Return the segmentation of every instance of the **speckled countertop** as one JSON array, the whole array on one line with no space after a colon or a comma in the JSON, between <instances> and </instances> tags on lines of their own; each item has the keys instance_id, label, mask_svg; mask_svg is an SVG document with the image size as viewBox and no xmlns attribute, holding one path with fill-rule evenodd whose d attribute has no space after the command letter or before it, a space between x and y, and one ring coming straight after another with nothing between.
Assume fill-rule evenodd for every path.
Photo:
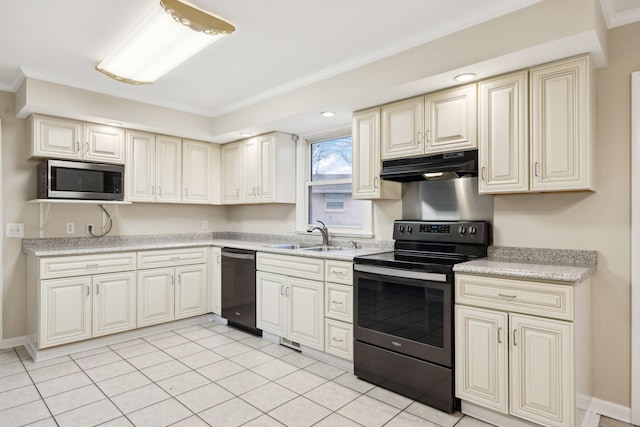
<instances>
[{"instance_id":1,"label":"speckled countertop","mask_svg":"<svg viewBox=\"0 0 640 427\"><path fill-rule=\"evenodd\" d=\"M26 254L41 257L90 254L147 250L180 248L202 246L230 247L258 251L327 259L344 260L351 261L356 256L393 250L393 242L376 240L357 240L358 248L351 248L350 239L342 239L332 238L329 244L343 248L338 250L324 252L295 249L284 249L271 247L280 244L297 244L304 243L321 245L321 236L275 235L248 233L213 232L205 233L128 236L111 236L100 238L63 238L23 239L23 250Z\"/></svg>"},{"instance_id":2,"label":"speckled countertop","mask_svg":"<svg viewBox=\"0 0 640 427\"><path fill-rule=\"evenodd\" d=\"M517 278L575 283L582 282L595 272L597 265L597 252L593 251L503 247L490 247L487 258L462 263L454 265L454 271L460 273L482 274Z\"/></svg>"}]
</instances>

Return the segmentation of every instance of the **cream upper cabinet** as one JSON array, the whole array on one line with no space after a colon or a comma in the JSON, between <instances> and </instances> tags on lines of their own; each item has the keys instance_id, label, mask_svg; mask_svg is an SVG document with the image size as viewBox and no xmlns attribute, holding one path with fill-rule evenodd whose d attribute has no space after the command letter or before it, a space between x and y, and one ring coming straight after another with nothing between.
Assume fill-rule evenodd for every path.
<instances>
[{"instance_id":1,"label":"cream upper cabinet","mask_svg":"<svg viewBox=\"0 0 640 427\"><path fill-rule=\"evenodd\" d=\"M151 202L156 200L156 135L137 131L126 131L127 156L126 163L127 167L126 172L126 199L130 201Z\"/></svg>"},{"instance_id":2,"label":"cream upper cabinet","mask_svg":"<svg viewBox=\"0 0 640 427\"><path fill-rule=\"evenodd\" d=\"M380 180L381 163L380 152L380 108L373 108L354 113L353 118L352 136L353 156L353 179L352 198L357 199L399 199L401 195L401 183Z\"/></svg>"},{"instance_id":3,"label":"cream upper cabinet","mask_svg":"<svg viewBox=\"0 0 640 427\"><path fill-rule=\"evenodd\" d=\"M479 166L479 193L497 193L526 192L529 188L529 153L528 122L527 71L523 71L488 80L478 83L478 90Z\"/></svg>"},{"instance_id":4,"label":"cream upper cabinet","mask_svg":"<svg viewBox=\"0 0 640 427\"><path fill-rule=\"evenodd\" d=\"M477 147L476 129L477 113L477 92L476 83L431 94L425 96L424 147L424 154L430 154L473 149Z\"/></svg>"},{"instance_id":5,"label":"cream upper cabinet","mask_svg":"<svg viewBox=\"0 0 640 427\"><path fill-rule=\"evenodd\" d=\"M35 157L89 161L94 162L123 164L125 160L125 130L116 127L82 122L68 119L45 116L34 114L29 117L29 126L31 134L29 157Z\"/></svg>"},{"instance_id":6,"label":"cream upper cabinet","mask_svg":"<svg viewBox=\"0 0 640 427\"><path fill-rule=\"evenodd\" d=\"M84 130L85 150L83 159L87 161L106 163L112 163L125 164L125 131L121 128L97 124L85 123L83 126Z\"/></svg>"},{"instance_id":7,"label":"cream upper cabinet","mask_svg":"<svg viewBox=\"0 0 640 427\"><path fill-rule=\"evenodd\" d=\"M221 198L223 204L227 204L240 203L242 199L241 195L242 175L243 171L242 162L242 142L235 142L237 143L226 144L221 147Z\"/></svg>"},{"instance_id":8,"label":"cream upper cabinet","mask_svg":"<svg viewBox=\"0 0 640 427\"><path fill-rule=\"evenodd\" d=\"M531 113L531 154L532 158L531 191L594 190L593 149L593 134L592 127L594 123L591 69L589 56L582 56L536 67L530 70Z\"/></svg>"},{"instance_id":9,"label":"cream upper cabinet","mask_svg":"<svg viewBox=\"0 0 640 427\"><path fill-rule=\"evenodd\" d=\"M127 185L126 192L128 201L137 202L154 202L177 203L182 202L182 141L178 138L135 131L127 131L126 137L127 145L127 169L126 173Z\"/></svg>"},{"instance_id":10,"label":"cream upper cabinet","mask_svg":"<svg viewBox=\"0 0 640 427\"><path fill-rule=\"evenodd\" d=\"M180 138L161 135L156 135L156 183L157 187L156 196L156 200L162 202L172 202L176 203L181 202L182 198L182 142Z\"/></svg>"},{"instance_id":11,"label":"cream upper cabinet","mask_svg":"<svg viewBox=\"0 0 640 427\"><path fill-rule=\"evenodd\" d=\"M381 153L382 160L417 156L445 152L469 150L477 147L476 115L477 89L476 84L471 84L438 92L381 106L382 120Z\"/></svg>"},{"instance_id":12,"label":"cream upper cabinet","mask_svg":"<svg viewBox=\"0 0 640 427\"><path fill-rule=\"evenodd\" d=\"M183 188L182 203L209 204L212 202L212 154L213 150L219 150L218 146L213 144L195 141L182 140L182 182Z\"/></svg>"},{"instance_id":13,"label":"cream upper cabinet","mask_svg":"<svg viewBox=\"0 0 640 427\"><path fill-rule=\"evenodd\" d=\"M455 334L456 344L456 396L464 402L469 402L502 414L553 427L573 427L581 424L580 415L587 408L578 408L578 401L588 401L591 394L590 369L590 282L564 284L476 275L456 274ZM506 418L489 418L489 422L501 420L498 424L507 422Z\"/></svg>"},{"instance_id":14,"label":"cream upper cabinet","mask_svg":"<svg viewBox=\"0 0 640 427\"><path fill-rule=\"evenodd\" d=\"M424 97L421 96L381 106L382 123L381 128L381 159L385 160L406 157L418 156L424 154L423 140L424 128Z\"/></svg>"},{"instance_id":15,"label":"cream upper cabinet","mask_svg":"<svg viewBox=\"0 0 640 427\"><path fill-rule=\"evenodd\" d=\"M253 203L295 203L295 142L292 135L275 132L224 145L221 149L221 164L222 204Z\"/></svg>"}]
</instances>

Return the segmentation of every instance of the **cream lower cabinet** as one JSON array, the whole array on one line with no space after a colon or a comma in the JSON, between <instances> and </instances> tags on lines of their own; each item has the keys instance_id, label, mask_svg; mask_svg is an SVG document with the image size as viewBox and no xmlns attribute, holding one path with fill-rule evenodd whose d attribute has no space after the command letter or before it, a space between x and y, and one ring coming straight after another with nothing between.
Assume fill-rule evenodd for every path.
<instances>
[{"instance_id":1,"label":"cream lower cabinet","mask_svg":"<svg viewBox=\"0 0 640 427\"><path fill-rule=\"evenodd\" d=\"M207 299L209 295L207 266L209 255L209 248L202 247L188 249L145 251L138 253L138 293L137 326L142 327L207 313L208 309Z\"/></svg>"},{"instance_id":2,"label":"cream lower cabinet","mask_svg":"<svg viewBox=\"0 0 640 427\"><path fill-rule=\"evenodd\" d=\"M353 266L352 262L332 260L325 260L325 331L325 352L351 361L353 360Z\"/></svg>"},{"instance_id":3,"label":"cream lower cabinet","mask_svg":"<svg viewBox=\"0 0 640 427\"><path fill-rule=\"evenodd\" d=\"M456 360L456 396L465 401L505 414L550 427L569 427L578 425L577 396L590 396L589 341L586 337L589 329L589 283L563 284L457 274L456 279L455 336Z\"/></svg>"},{"instance_id":4,"label":"cream lower cabinet","mask_svg":"<svg viewBox=\"0 0 640 427\"><path fill-rule=\"evenodd\" d=\"M256 290L256 324L258 328L294 342L324 351L324 284L322 280L324 276L324 260L311 258L275 254L259 253L257 255ZM303 276L308 278L296 277Z\"/></svg>"},{"instance_id":5,"label":"cream lower cabinet","mask_svg":"<svg viewBox=\"0 0 640 427\"><path fill-rule=\"evenodd\" d=\"M27 338L32 346L40 349L133 329L135 328L136 287L135 274L135 252L109 254L42 258L28 257L27 314L28 334Z\"/></svg>"},{"instance_id":6,"label":"cream lower cabinet","mask_svg":"<svg viewBox=\"0 0 640 427\"><path fill-rule=\"evenodd\" d=\"M211 292L211 304L210 311L218 315L222 316L221 307L222 302L221 287L221 247L211 247L211 263L210 261L211 271L210 275L211 279L211 284L210 288Z\"/></svg>"}]
</instances>

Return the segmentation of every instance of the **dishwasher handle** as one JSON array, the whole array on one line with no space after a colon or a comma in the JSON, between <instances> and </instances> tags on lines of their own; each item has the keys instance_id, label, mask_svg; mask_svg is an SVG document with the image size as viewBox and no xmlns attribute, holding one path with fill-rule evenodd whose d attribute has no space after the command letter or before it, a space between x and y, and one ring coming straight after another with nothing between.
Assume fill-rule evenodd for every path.
<instances>
[{"instance_id":1,"label":"dishwasher handle","mask_svg":"<svg viewBox=\"0 0 640 427\"><path fill-rule=\"evenodd\" d=\"M227 257L229 258L240 259L255 260L255 253L254 251L248 252L233 252L227 251L223 249L221 253L223 258Z\"/></svg>"}]
</instances>

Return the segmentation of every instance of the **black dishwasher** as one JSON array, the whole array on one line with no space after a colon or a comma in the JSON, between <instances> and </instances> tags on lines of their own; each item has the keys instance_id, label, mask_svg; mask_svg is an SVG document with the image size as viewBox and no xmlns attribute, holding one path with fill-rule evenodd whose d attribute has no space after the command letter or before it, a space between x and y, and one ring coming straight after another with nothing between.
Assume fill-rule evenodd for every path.
<instances>
[{"instance_id":1,"label":"black dishwasher","mask_svg":"<svg viewBox=\"0 0 640 427\"><path fill-rule=\"evenodd\" d=\"M256 328L256 297L255 280L256 270L255 251L230 248L222 248L222 317L226 318L230 325L243 329L253 334L262 335L262 331Z\"/></svg>"}]
</instances>

